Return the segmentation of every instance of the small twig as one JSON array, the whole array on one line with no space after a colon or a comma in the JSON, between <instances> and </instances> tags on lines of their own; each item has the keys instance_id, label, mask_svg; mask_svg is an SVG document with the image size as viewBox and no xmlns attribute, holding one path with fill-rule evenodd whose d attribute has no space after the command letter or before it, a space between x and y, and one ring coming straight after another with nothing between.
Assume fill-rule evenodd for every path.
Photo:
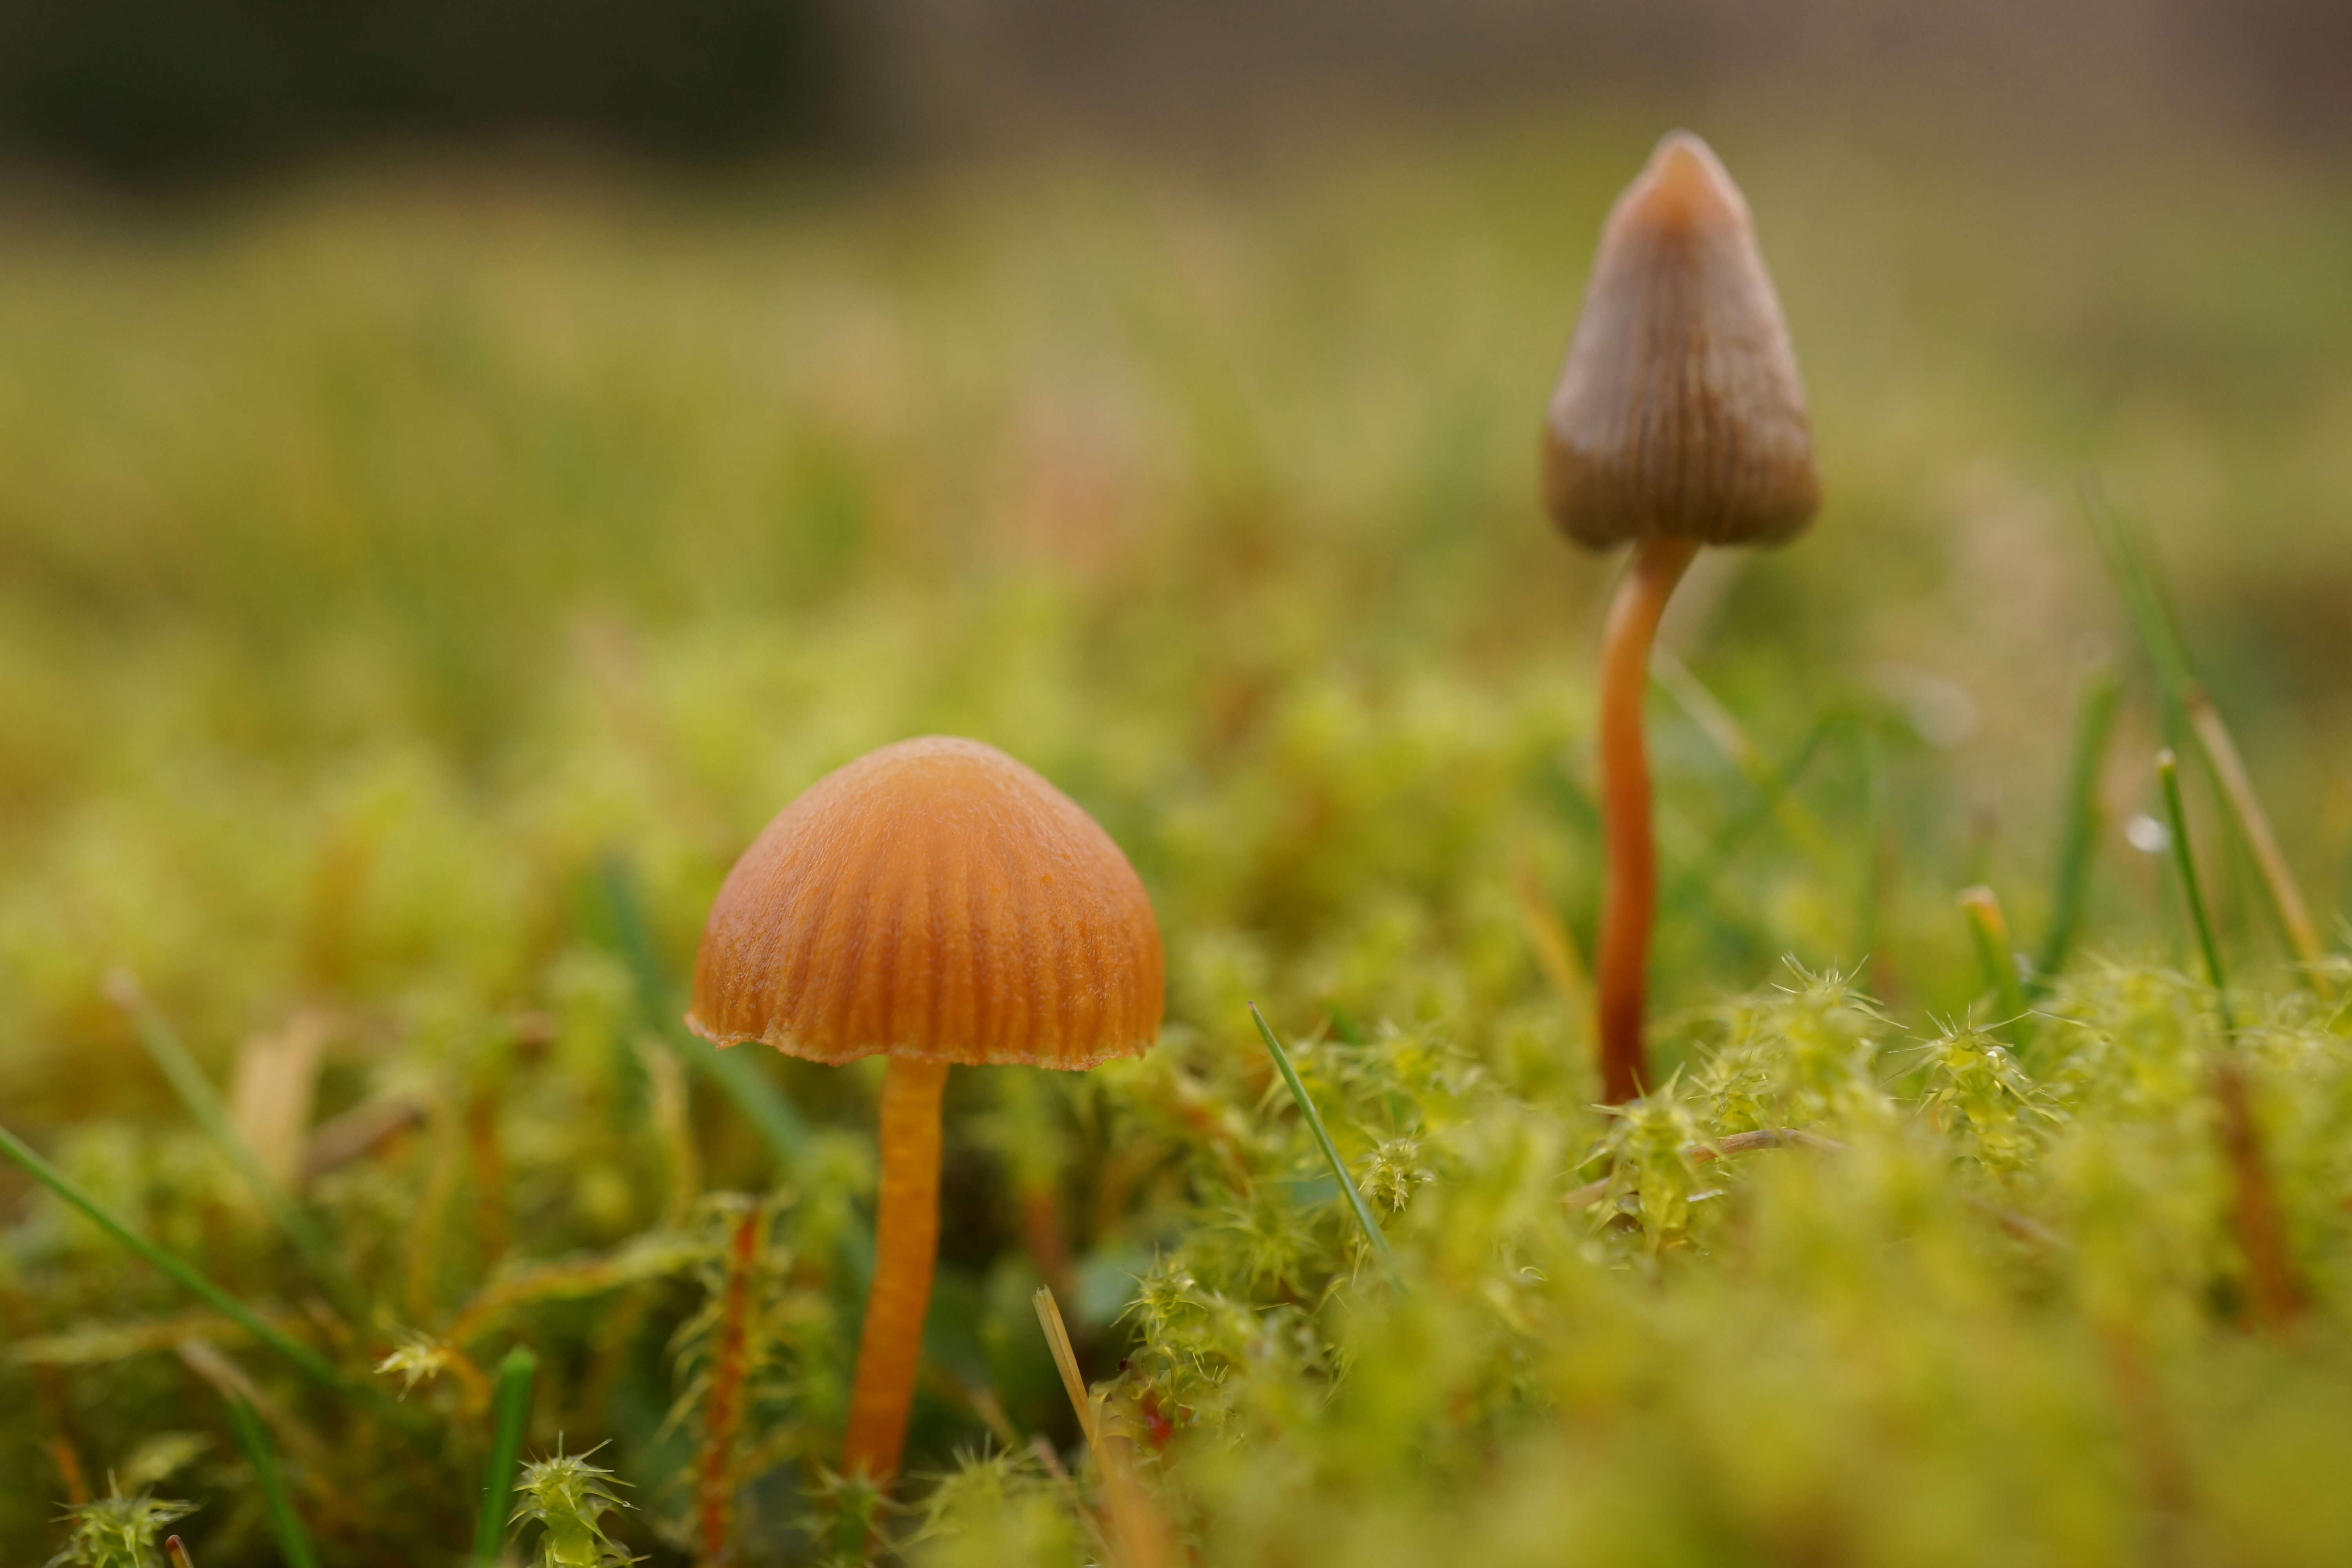
<instances>
[{"instance_id":1,"label":"small twig","mask_svg":"<svg viewBox=\"0 0 2352 1568\"><path fill-rule=\"evenodd\" d=\"M1099 1463L1098 1436L1094 1410L1058 1303L1049 1287L1042 1287L1033 1294L1033 1304L1066 1391L1072 1403L1085 1439Z\"/></svg>"},{"instance_id":2,"label":"small twig","mask_svg":"<svg viewBox=\"0 0 2352 1568\"><path fill-rule=\"evenodd\" d=\"M2054 1231L2030 1216L2004 1208L1972 1194L1963 1195L1963 1201L1970 1207L1992 1221L2010 1235L2051 1251L2066 1251L2071 1244Z\"/></svg>"},{"instance_id":3,"label":"small twig","mask_svg":"<svg viewBox=\"0 0 2352 1568\"><path fill-rule=\"evenodd\" d=\"M301 1158L299 1179L303 1184L362 1157L399 1133L420 1123L426 1115L425 1107L415 1099L399 1093L367 1100L320 1124L312 1132Z\"/></svg>"},{"instance_id":4,"label":"small twig","mask_svg":"<svg viewBox=\"0 0 2352 1568\"><path fill-rule=\"evenodd\" d=\"M1101 1478L1110 1540L1117 1560L1127 1568L1167 1568L1177 1561L1172 1536L1157 1503L1133 1469L1133 1445L1123 1430L1107 1431L1104 1415L1085 1385L1059 1307L1050 1289L1041 1287L1032 1298L1039 1321Z\"/></svg>"},{"instance_id":5,"label":"small twig","mask_svg":"<svg viewBox=\"0 0 2352 1568\"><path fill-rule=\"evenodd\" d=\"M1711 1142L1695 1142L1683 1146L1682 1155L1700 1163L1758 1149L1783 1147L1805 1147L1826 1152L1841 1152L1846 1146L1841 1142L1801 1129L1761 1129L1733 1134ZM1570 1211L1591 1207L1607 1194L1611 1180L1604 1178L1570 1191L1560 1201Z\"/></svg>"},{"instance_id":6,"label":"small twig","mask_svg":"<svg viewBox=\"0 0 2352 1568\"><path fill-rule=\"evenodd\" d=\"M165 1551L173 1568L193 1568L193 1561L180 1536L172 1535L165 1541Z\"/></svg>"}]
</instances>

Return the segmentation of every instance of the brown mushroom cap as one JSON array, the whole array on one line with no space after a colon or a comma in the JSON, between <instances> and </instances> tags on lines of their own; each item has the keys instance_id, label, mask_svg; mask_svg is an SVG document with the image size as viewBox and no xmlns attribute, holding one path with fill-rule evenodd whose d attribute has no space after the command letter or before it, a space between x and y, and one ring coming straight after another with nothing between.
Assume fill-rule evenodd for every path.
<instances>
[{"instance_id":1,"label":"brown mushroom cap","mask_svg":"<svg viewBox=\"0 0 2352 1568\"><path fill-rule=\"evenodd\" d=\"M689 1027L720 1046L755 1038L807 1059L835 1064L875 1054L963 1064L1020 1064L1077 1069L1147 1050L1157 1037L1162 1009L1163 957L1156 920L1138 875L1102 827L1040 775L996 749L968 740L929 736L885 746L824 776L777 816L732 868L712 907L698 957Z\"/></svg>"},{"instance_id":2,"label":"brown mushroom cap","mask_svg":"<svg viewBox=\"0 0 2352 1568\"><path fill-rule=\"evenodd\" d=\"M1781 309L1759 249L1746 201L1705 142L1684 131L1664 137L1643 173L1618 200L1606 224L1580 317L1545 422L1544 481L1547 506L1557 524L1578 542L1598 550L1646 538L1682 538L1708 544L1779 543L1801 531L1820 502L1803 392Z\"/></svg>"}]
</instances>

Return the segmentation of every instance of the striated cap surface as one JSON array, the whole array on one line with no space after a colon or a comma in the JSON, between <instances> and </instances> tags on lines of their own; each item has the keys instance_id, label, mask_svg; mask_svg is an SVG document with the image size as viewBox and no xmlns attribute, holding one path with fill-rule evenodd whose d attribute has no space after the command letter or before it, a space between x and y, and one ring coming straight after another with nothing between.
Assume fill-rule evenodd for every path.
<instances>
[{"instance_id":1,"label":"striated cap surface","mask_svg":"<svg viewBox=\"0 0 2352 1568\"><path fill-rule=\"evenodd\" d=\"M1801 384L1780 302L1758 247L1746 201L1705 142L1684 131L1668 134L1610 213L1566 363L1547 413L1543 460L1546 505L1557 524L1578 542L1598 549L1648 538L1675 537L1713 544L1781 542L1802 530L1819 505L1819 489Z\"/></svg>"},{"instance_id":2,"label":"striated cap surface","mask_svg":"<svg viewBox=\"0 0 2352 1568\"><path fill-rule=\"evenodd\" d=\"M834 1064L877 1054L964 1064L1023 1064L1076 1069L1148 1049L1157 1037L1162 1009L1162 948L1147 892L1118 846L1085 812L1038 774L997 749L969 740L930 736L885 746L824 776L777 816L732 868L712 907L698 955L689 1027L720 1046L760 1039L794 1056Z\"/></svg>"}]
</instances>

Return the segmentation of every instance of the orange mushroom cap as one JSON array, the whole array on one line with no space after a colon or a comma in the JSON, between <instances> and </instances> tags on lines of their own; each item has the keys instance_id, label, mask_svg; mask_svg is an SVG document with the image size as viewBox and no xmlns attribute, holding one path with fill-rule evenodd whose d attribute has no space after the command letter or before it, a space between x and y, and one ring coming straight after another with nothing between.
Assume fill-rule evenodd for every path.
<instances>
[{"instance_id":1,"label":"orange mushroom cap","mask_svg":"<svg viewBox=\"0 0 2352 1568\"><path fill-rule=\"evenodd\" d=\"M1777 543L1800 532L1818 508L1820 492L1801 382L1780 302L1758 246L1746 200L1705 142L1687 132L1670 132L1610 213L1565 365L1548 410L1544 444L1544 496L1553 521L1576 542L1596 549L1652 538L1683 538L1706 544Z\"/></svg>"},{"instance_id":2,"label":"orange mushroom cap","mask_svg":"<svg viewBox=\"0 0 2352 1568\"><path fill-rule=\"evenodd\" d=\"M688 1026L720 1047L756 1038L802 1058L836 1064L876 1054L968 1065L1016 1064L1076 1069L1148 1050L1160 1032L1164 961L1155 917L1141 882L1116 844L1086 813L1040 775L997 749L970 740L929 736L885 746L824 776L778 815L731 869L712 906L698 953Z\"/></svg>"}]
</instances>

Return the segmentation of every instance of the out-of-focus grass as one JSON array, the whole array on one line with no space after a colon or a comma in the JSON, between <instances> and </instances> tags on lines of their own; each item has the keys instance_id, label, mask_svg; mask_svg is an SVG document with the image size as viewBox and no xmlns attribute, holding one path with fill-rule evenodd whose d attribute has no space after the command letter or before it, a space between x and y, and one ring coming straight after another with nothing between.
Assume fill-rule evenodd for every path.
<instances>
[{"instance_id":1,"label":"out-of-focus grass","mask_svg":"<svg viewBox=\"0 0 2352 1568\"><path fill-rule=\"evenodd\" d=\"M908 733L967 732L1027 759L1102 818L1150 885L1170 946L1171 1041L1189 1052L1255 1053L1250 999L1287 1032L1394 1026L1449 1041L1527 1105L1589 1099L1585 1028L1537 965L1515 867L1587 944L1596 872L1587 771L1589 654L1607 570L1555 541L1533 504L1533 435L1600 216L1645 139L1596 128L1293 165L1222 185L1107 172L1008 173L950 187L793 196L367 182L146 227L29 214L0 247L0 1107L88 1188L217 1279L298 1316L309 1289L234 1167L185 1120L104 985L127 967L237 1104L262 1161L322 1209L383 1316L320 1335L352 1358L449 1327L495 1274L548 1283L480 1322L543 1352L530 1453L614 1438L641 1548L692 1442L664 1351L719 1226L700 1194L770 1183L760 1141L644 1037L599 868L614 853L635 868L662 958L681 970L719 876L766 816L831 765ZM2041 945L2062 827L2069 712L2091 652L2128 653L2073 490L2088 468L2149 522L2203 668L2331 929L2352 813L2340 625L2352 468L2352 220L2340 181L2208 158L2019 165L1950 146L1725 137L1779 277L1811 391L1830 504L1812 535L1780 554L1710 558L1667 635L1775 768L1818 735L1792 796L1826 833L1793 836L1736 760L1671 704L1655 721L1669 910L1656 964L1664 1056L1697 1063L1698 1011L1776 979L1780 955L1852 970L1904 1020L1965 1014L1982 981L1955 892L1991 884L2023 952ZM1007 1090L968 1074L951 1159L950 1238L917 1463L937 1469L1004 1413L1022 1435L1069 1420L1028 1312L1015 1189L1042 1148L1078 1255L1072 1317L1107 1373L1128 1331L1111 1326L1191 1178L1118 1163L1119 1089ZM58 1438L98 1465L186 1427L215 1435L189 1487L229 1484L216 1398L169 1355L185 1304L96 1234L6 1187L18 1225L0 1270L13 1422L0 1446L0 1552L49 1551ZM857 1300L830 1238L859 1229L868 1075L766 1065L822 1129L772 1259L778 1476L820 1459ZM486 1447L412 1453L387 1426L345 1452L278 1436L328 1561L469 1541ZM2117 731L2081 945L2185 958L2160 858L2127 847L2115 824L2153 809L2150 710L2136 697ZM2207 828L2216 918L2250 977L2278 958L2254 884ZM259 1506L247 1484L190 1535L208 1564L266 1550ZM326 1172L307 1127L415 1121ZM772 1480L746 1514L779 1542L798 1505ZM1764 1223L1802 1227L1818 1192L1789 1176ZM483 1426L457 1373L435 1386L455 1431ZM2277 1442L2320 1414L2279 1408Z\"/></svg>"}]
</instances>

